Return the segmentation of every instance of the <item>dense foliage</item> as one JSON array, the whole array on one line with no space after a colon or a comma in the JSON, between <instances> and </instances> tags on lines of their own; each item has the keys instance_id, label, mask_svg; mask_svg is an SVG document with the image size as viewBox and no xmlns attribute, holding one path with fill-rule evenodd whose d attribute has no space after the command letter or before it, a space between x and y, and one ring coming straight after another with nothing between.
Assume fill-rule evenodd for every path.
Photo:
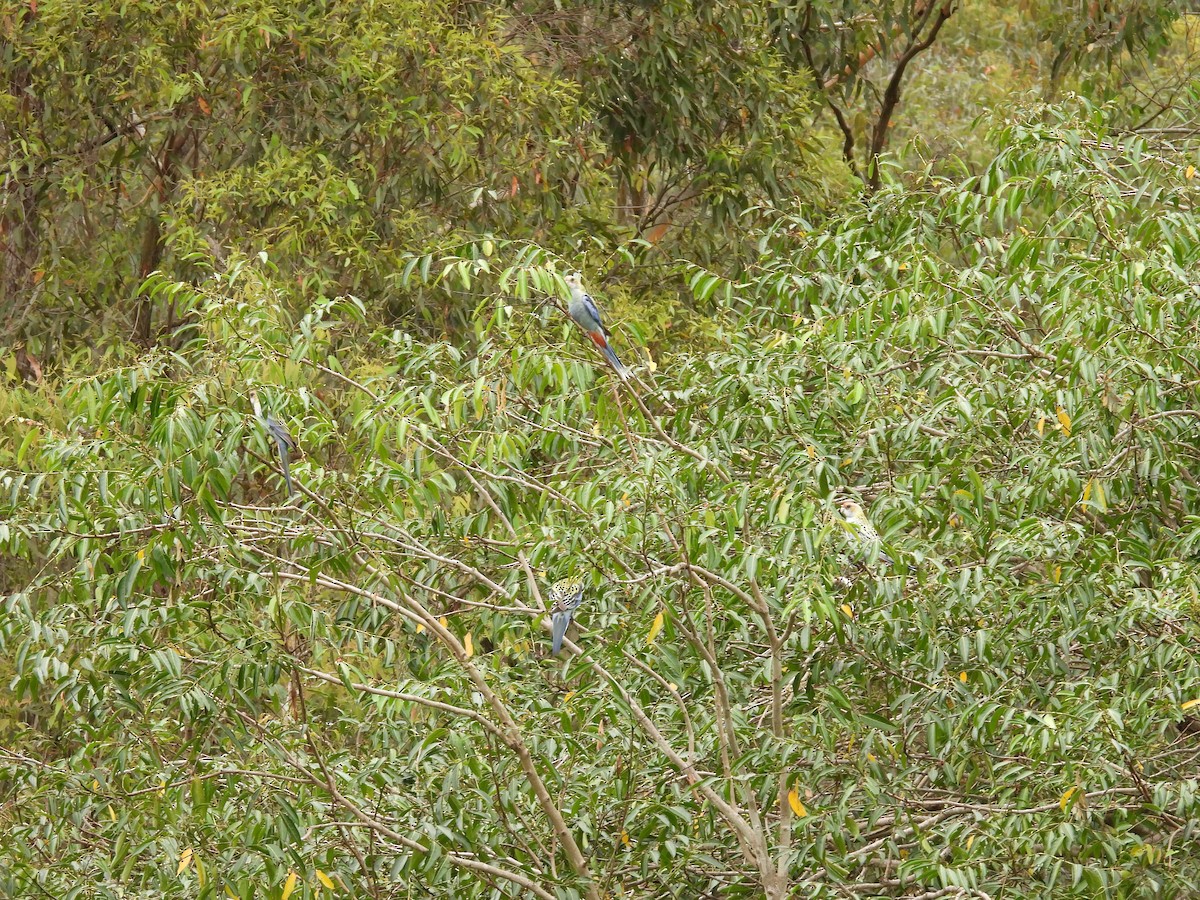
<instances>
[{"instance_id":1,"label":"dense foliage","mask_svg":"<svg viewBox=\"0 0 1200 900\"><path fill-rule=\"evenodd\" d=\"M613 897L1190 897L1200 895L1200 394L1195 24L1168 0L812 3L355 0L319 8L67 0L0 4L0 131L5 157L0 240L0 894L22 898ZM634 375L623 382L566 316L566 274L578 268L611 320L613 345ZM548 588L569 575L587 586L561 655L550 654ZM835 505L850 497L866 506L895 565L860 554ZM258 402L297 438L291 497Z\"/></svg>"},{"instance_id":2,"label":"dense foliage","mask_svg":"<svg viewBox=\"0 0 1200 900\"><path fill-rule=\"evenodd\" d=\"M1196 893L1197 739L1189 705L1200 697L1195 347L1200 298L1193 170L1105 132L1102 119L1051 118L1036 109L997 128L998 154L978 179L883 191L866 207L821 229L790 213L761 235L755 277L735 284L696 269L695 292L718 309L708 348L640 358L628 386L613 377L546 298L561 294L561 260L502 242L409 268L409 279L490 286L476 317L477 352L372 327L357 299L316 303L295 319L277 302L270 257L239 261L200 288L153 281L193 323L177 347L70 380L42 425L27 418L4 483L8 596L1 635L14 695L2 735L6 821L0 875L6 893L60 896L413 896L738 895L1187 896ZM830 497L863 496L900 565L893 571L848 561ZM294 468L303 494L285 505L270 448L247 408L251 387L293 429L305 456ZM543 601L549 580L583 573L589 588L564 658L548 658ZM613 338L632 361L628 331Z\"/></svg>"}]
</instances>

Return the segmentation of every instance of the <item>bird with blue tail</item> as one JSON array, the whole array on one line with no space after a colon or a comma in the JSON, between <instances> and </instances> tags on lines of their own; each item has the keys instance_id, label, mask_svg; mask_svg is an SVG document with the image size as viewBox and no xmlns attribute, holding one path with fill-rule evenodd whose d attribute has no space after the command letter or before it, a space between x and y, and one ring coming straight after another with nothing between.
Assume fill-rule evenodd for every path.
<instances>
[{"instance_id":1,"label":"bird with blue tail","mask_svg":"<svg viewBox=\"0 0 1200 900\"><path fill-rule=\"evenodd\" d=\"M571 293L568 310L570 316L581 328L589 338L600 350L621 379L628 378L629 371L620 361L610 346L607 332L603 324L601 313L592 297L583 289L581 273L576 272L566 276L565 281Z\"/></svg>"},{"instance_id":2,"label":"bird with blue tail","mask_svg":"<svg viewBox=\"0 0 1200 900\"><path fill-rule=\"evenodd\" d=\"M290 460L291 454L296 448L295 442L285 426L271 414L265 413L261 406L256 392L251 391L250 395L251 403L256 417L269 435L276 443L281 469L284 476L289 498L295 492L290 472Z\"/></svg>"},{"instance_id":3,"label":"bird with blue tail","mask_svg":"<svg viewBox=\"0 0 1200 900\"><path fill-rule=\"evenodd\" d=\"M556 581L551 587L548 594L552 628L552 654L556 655L560 652L564 638L575 611L581 604L584 592L583 578L573 576Z\"/></svg>"}]
</instances>

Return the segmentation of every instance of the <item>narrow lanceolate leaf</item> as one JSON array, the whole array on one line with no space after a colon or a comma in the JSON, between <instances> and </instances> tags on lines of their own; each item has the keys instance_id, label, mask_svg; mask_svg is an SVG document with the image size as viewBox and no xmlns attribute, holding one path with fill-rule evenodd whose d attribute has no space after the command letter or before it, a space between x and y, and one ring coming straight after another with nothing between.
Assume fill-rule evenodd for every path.
<instances>
[{"instance_id":1,"label":"narrow lanceolate leaf","mask_svg":"<svg viewBox=\"0 0 1200 900\"><path fill-rule=\"evenodd\" d=\"M799 818L807 817L807 812L805 807L800 799L796 789L792 789L788 794L788 802L794 814Z\"/></svg>"},{"instance_id":2,"label":"narrow lanceolate leaf","mask_svg":"<svg viewBox=\"0 0 1200 900\"><path fill-rule=\"evenodd\" d=\"M177 872L177 876L182 874L191 864L193 857L193 849L190 847L183 850L178 861Z\"/></svg>"},{"instance_id":3,"label":"narrow lanceolate leaf","mask_svg":"<svg viewBox=\"0 0 1200 900\"><path fill-rule=\"evenodd\" d=\"M290 871L286 880L282 891L280 900L289 900L296 887L298 880L298 874L294 871Z\"/></svg>"},{"instance_id":4,"label":"narrow lanceolate leaf","mask_svg":"<svg viewBox=\"0 0 1200 900\"><path fill-rule=\"evenodd\" d=\"M663 628L665 619L664 611L660 610L655 617L647 637L647 645L653 645Z\"/></svg>"},{"instance_id":5,"label":"narrow lanceolate leaf","mask_svg":"<svg viewBox=\"0 0 1200 900\"><path fill-rule=\"evenodd\" d=\"M1182 703L1180 707L1182 711L1186 711L1200 704L1200 698L1195 698Z\"/></svg>"},{"instance_id":6,"label":"narrow lanceolate leaf","mask_svg":"<svg viewBox=\"0 0 1200 900\"><path fill-rule=\"evenodd\" d=\"M1064 435L1069 437L1071 434L1072 421L1070 416L1064 408L1060 407L1056 410L1056 417Z\"/></svg>"},{"instance_id":7,"label":"narrow lanceolate leaf","mask_svg":"<svg viewBox=\"0 0 1200 900\"><path fill-rule=\"evenodd\" d=\"M1077 786L1072 786L1060 797L1059 804L1060 808L1065 812L1072 798L1078 790Z\"/></svg>"},{"instance_id":8,"label":"narrow lanceolate leaf","mask_svg":"<svg viewBox=\"0 0 1200 900\"><path fill-rule=\"evenodd\" d=\"M29 449L35 444L40 435L40 431L34 427L28 431L19 448L17 453L16 462L17 466L21 466Z\"/></svg>"},{"instance_id":9,"label":"narrow lanceolate leaf","mask_svg":"<svg viewBox=\"0 0 1200 900\"><path fill-rule=\"evenodd\" d=\"M472 634L469 632L465 634L463 641L464 650L467 658L473 657L475 651L474 651Z\"/></svg>"},{"instance_id":10,"label":"narrow lanceolate leaf","mask_svg":"<svg viewBox=\"0 0 1200 900\"><path fill-rule=\"evenodd\" d=\"M333 881L325 872L318 868L315 873L318 880L323 886L329 890L335 890L335 885Z\"/></svg>"}]
</instances>

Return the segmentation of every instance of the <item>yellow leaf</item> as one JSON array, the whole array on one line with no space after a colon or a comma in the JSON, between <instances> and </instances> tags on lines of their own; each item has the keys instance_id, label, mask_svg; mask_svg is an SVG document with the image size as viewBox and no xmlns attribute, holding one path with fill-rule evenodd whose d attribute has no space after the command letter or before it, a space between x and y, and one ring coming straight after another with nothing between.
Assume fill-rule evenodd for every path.
<instances>
[{"instance_id":1,"label":"yellow leaf","mask_svg":"<svg viewBox=\"0 0 1200 900\"><path fill-rule=\"evenodd\" d=\"M853 618L854 616L852 608L849 604L843 604L840 608L848 617Z\"/></svg>"},{"instance_id":2,"label":"yellow leaf","mask_svg":"<svg viewBox=\"0 0 1200 900\"><path fill-rule=\"evenodd\" d=\"M1185 178L1189 180L1194 178L1197 170L1194 166L1190 165L1185 169Z\"/></svg>"},{"instance_id":3,"label":"yellow leaf","mask_svg":"<svg viewBox=\"0 0 1200 900\"><path fill-rule=\"evenodd\" d=\"M817 456L816 449L811 445L806 445L806 452L810 460L816 460Z\"/></svg>"},{"instance_id":4,"label":"yellow leaf","mask_svg":"<svg viewBox=\"0 0 1200 900\"><path fill-rule=\"evenodd\" d=\"M1190 709L1200 704L1200 698L1196 698L1182 703L1180 708L1182 712Z\"/></svg>"},{"instance_id":5,"label":"yellow leaf","mask_svg":"<svg viewBox=\"0 0 1200 900\"><path fill-rule=\"evenodd\" d=\"M99 790L100 786L98 779L94 779L91 786L93 790Z\"/></svg>"},{"instance_id":6,"label":"yellow leaf","mask_svg":"<svg viewBox=\"0 0 1200 900\"><path fill-rule=\"evenodd\" d=\"M1037 431L1040 436L1044 435L1045 417L1041 416L1038 420L1036 427Z\"/></svg>"},{"instance_id":7,"label":"yellow leaf","mask_svg":"<svg viewBox=\"0 0 1200 900\"><path fill-rule=\"evenodd\" d=\"M873 753L867 753L867 760L873 763L878 761L876 757Z\"/></svg>"},{"instance_id":8,"label":"yellow leaf","mask_svg":"<svg viewBox=\"0 0 1200 900\"><path fill-rule=\"evenodd\" d=\"M803 804L800 799L797 791L794 789L788 793L788 802L794 814L799 818L807 817L807 812Z\"/></svg>"},{"instance_id":9,"label":"yellow leaf","mask_svg":"<svg viewBox=\"0 0 1200 900\"><path fill-rule=\"evenodd\" d=\"M226 896L230 898L230 900L239 900L238 896L232 891L228 885L226 885L225 890Z\"/></svg>"},{"instance_id":10,"label":"yellow leaf","mask_svg":"<svg viewBox=\"0 0 1200 900\"><path fill-rule=\"evenodd\" d=\"M592 433L594 437L600 437L601 435L600 423L598 421L593 424Z\"/></svg>"},{"instance_id":11,"label":"yellow leaf","mask_svg":"<svg viewBox=\"0 0 1200 900\"><path fill-rule=\"evenodd\" d=\"M284 886L281 896L281 900L288 900L295 889L298 878L296 871L289 871L289 874Z\"/></svg>"},{"instance_id":12,"label":"yellow leaf","mask_svg":"<svg viewBox=\"0 0 1200 900\"><path fill-rule=\"evenodd\" d=\"M653 622L647 637L647 645L653 645L662 629L664 624L665 618L664 611L660 610L657 614Z\"/></svg>"},{"instance_id":13,"label":"yellow leaf","mask_svg":"<svg viewBox=\"0 0 1200 900\"><path fill-rule=\"evenodd\" d=\"M908 264L905 262L901 262L898 267L898 271L906 271L908 268Z\"/></svg>"},{"instance_id":14,"label":"yellow leaf","mask_svg":"<svg viewBox=\"0 0 1200 900\"><path fill-rule=\"evenodd\" d=\"M146 554L145 548L139 550L137 553L137 559L140 561L144 561Z\"/></svg>"},{"instance_id":15,"label":"yellow leaf","mask_svg":"<svg viewBox=\"0 0 1200 900\"><path fill-rule=\"evenodd\" d=\"M107 810L110 816L110 820L115 822L117 818L114 810L110 804L107 808Z\"/></svg>"},{"instance_id":16,"label":"yellow leaf","mask_svg":"<svg viewBox=\"0 0 1200 900\"><path fill-rule=\"evenodd\" d=\"M439 624L442 628L448 628L448 620L446 616L442 616L437 619Z\"/></svg>"},{"instance_id":17,"label":"yellow leaf","mask_svg":"<svg viewBox=\"0 0 1200 900\"><path fill-rule=\"evenodd\" d=\"M963 489L957 489L954 491L954 495L969 500L973 500L973 494Z\"/></svg>"},{"instance_id":18,"label":"yellow leaf","mask_svg":"<svg viewBox=\"0 0 1200 900\"><path fill-rule=\"evenodd\" d=\"M181 875L190 865L193 857L193 849L189 847L182 852L178 861L177 876Z\"/></svg>"},{"instance_id":19,"label":"yellow leaf","mask_svg":"<svg viewBox=\"0 0 1200 900\"><path fill-rule=\"evenodd\" d=\"M1062 571L1062 565L1056 565L1053 571L1053 580L1055 584L1060 583Z\"/></svg>"},{"instance_id":20,"label":"yellow leaf","mask_svg":"<svg viewBox=\"0 0 1200 900\"><path fill-rule=\"evenodd\" d=\"M1060 797L1059 804L1061 809L1065 812L1072 797L1078 789L1077 786L1072 786Z\"/></svg>"},{"instance_id":21,"label":"yellow leaf","mask_svg":"<svg viewBox=\"0 0 1200 900\"><path fill-rule=\"evenodd\" d=\"M563 703L565 704L569 702L576 694L578 692L573 690L566 693L563 698Z\"/></svg>"},{"instance_id":22,"label":"yellow leaf","mask_svg":"<svg viewBox=\"0 0 1200 900\"><path fill-rule=\"evenodd\" d=\"M471 633L468 632L464 637L464 647L467 658L471 658L474 654L473 640Z\"/></svg>"},{"instance_id":23,"label":"yellow leaf","mask_svg":"<svg viewBox=\"0 0 1200 900\"><path fill-rule=\"evenodd\" d=\"M966 671L961 671L958 675L960 682L965 683L968 681L968 676Z\"/></svg>"},{"instance_id":24,"label":"yellow leaf","mask_svg":"<svg viewBox=\"0 0 1200 900\"><path fill-rule=\"evenodd\" d=\"M627 830L623 829L620 836L620 840L624 846L629 847L631 842Z\"/></svg>"},{"instance_id":25,"label":"yellow leaf","mask_svg":"<svg viewBox=\"0 0 1200 900\"><path fill-rule=\"evenodd\" d=\"M1088 502L1092 493L1094 479L1089 479L1083 490L1082 499L1084 503Z\"/></svg>"},{"instance_id":26,"label":"yellow leaf","mask_svg":"<svg viewBox=\"0 0 1200 900\"><path fill-rule=\"evenodd\" d=\"M1056 416L1064 435L1069 437L1071 433L1071 419L1068 413L1062 407L1058 407L1056 411Z\"/></svg>"},{"instance_id":27,"label":"yellow leaf","mask_svg":"<svg viewBox=\"0 0 1200 900\"><path fill-rule=\"evenodd\" d=\"M648 371L652 373L656 371L658 367L656 362L647 350L647 365Z\"/></svg>"},{"instance_id":28,"label":"yellow leaf","mask_svg":"<svg viewBox=\"0 0 1200 900\"><path fill-rule=\"evenodd\" d=\"M318 880L324 887L330 890L335 890L335 884L329 876L318 868L315 873Z\"/></svg>"},{"instance_id":29,"label":"yellow leaf","mask_svg":"<svg viewBox=\"0 0 1200 900\"><path fill-rule=\"evenodd\" d=\"M968 838L966 844L966 850L970 851L975 839L975 835L971 834Z\"/></svg>"},{"instance_id":30,"label":"yellow leaf","mask_svg":"<svg viewBox=\"0 0 1200 900\"><path fill-rule=\"evenodd\" d=\"M423 633L425 630L425 625L422 623L417 623L416 628L416 633L419 634Z\"/></svg>"}]
</instances>

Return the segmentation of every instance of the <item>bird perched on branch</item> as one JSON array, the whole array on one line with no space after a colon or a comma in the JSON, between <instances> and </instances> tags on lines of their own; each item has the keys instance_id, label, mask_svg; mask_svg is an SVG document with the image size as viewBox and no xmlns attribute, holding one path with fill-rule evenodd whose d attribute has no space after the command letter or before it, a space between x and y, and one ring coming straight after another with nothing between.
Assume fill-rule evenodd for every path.
<instances>
[{"instance_id":1,"label":"bird perched on branch","mask_svg":"<svg viewBox=\"0 0 1200 900\"><path fill-rule=\"evenodd\" d=\"M888 566L893 564L892 558L882 550L881 540L876 529L867 517L861 506L853 500L845 500L838 505L844 521L844 526L857 546L861 550L869 562L877 558Z\"/></svg>"},{"instance_id":2,"label":"bird perched on branch","mask_svg":"<svg viewBox=\"0 0 1200 900\"><path fill-rule=\"evenodd\" d=\"M565 281L571 293L568 311L570 316L601 351L617 373L623 379L628 376L628 369L622 364L609 344L607 332L603 324L601 314L594 300L582 287L582 274L577 272L566 276Z\"/></svg>"},{"instance_id":3,"label":"bird perched on branch","mask_svg":"<svg viewBox=\"0 0 1200 900\"><path fill-rule=\"evenodd\" d=\"M551 586L548 596L552 626L552 653L556 655L560 652L566 632L575 611L582 602L584 589L582 578L572 576L558 581Z\"/></svg>"},{"instance_id":4,"label":"bird perched on branch","mask_svg":"<svg viewBox=\"0 0 1200 900\"><path fill-rule=\"evenodd\" d=\"M250 397L255 415L267 432L276 442L282 472L284 476L289 498L294 491L293 484L290 473L290 453L295 450L296 444L285 426L272 415L263 411L256 392L252 391Z\"/></svg>"}]
</instances>

